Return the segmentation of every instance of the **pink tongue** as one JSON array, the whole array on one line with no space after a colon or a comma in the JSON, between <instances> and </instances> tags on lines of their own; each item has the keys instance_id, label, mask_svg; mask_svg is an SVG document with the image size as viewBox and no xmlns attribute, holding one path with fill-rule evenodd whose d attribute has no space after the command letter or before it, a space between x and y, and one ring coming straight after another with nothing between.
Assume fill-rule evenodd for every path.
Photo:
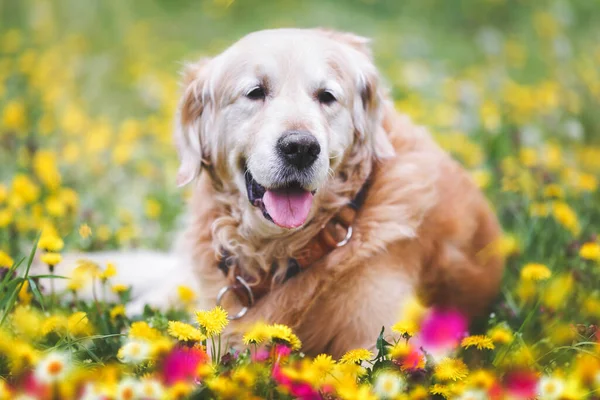
<instances>
[{"instance_id":1,"label":"pink tongue","mask_svg":"<svg viewBox=\"0 0 600 400\"><path fill-rule=\"evenodd\" d=\"M276 224L285 228L295 228L301 226L306 221L312 205L313 196L309 191L301 190L267 190L263 197L263 202L268 213Z\"/></svg>"}]
</instances>

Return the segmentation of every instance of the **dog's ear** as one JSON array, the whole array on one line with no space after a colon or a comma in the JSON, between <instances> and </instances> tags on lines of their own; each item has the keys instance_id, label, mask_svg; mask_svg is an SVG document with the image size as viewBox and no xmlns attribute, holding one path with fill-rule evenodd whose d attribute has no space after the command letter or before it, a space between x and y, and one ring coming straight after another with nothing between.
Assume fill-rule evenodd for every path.
<instances>
[{"instance_id":1,"label":"dog's ear","mask_svg":"<svg viewBox=\"0 0 600 400\"><path fill-rule=\"evenodd\" d=\"M351 49L351 55L353 63L358 69L358 74L355 78L359 97L355 103L354 112L354 123L363 140L369 142L373 149L373 153L378 160L395 156L395 151L382 125L382 121L384 109L384 104L387 100L388 96L381 86L379 74L374 63L369 39L354 34L318 28L316 30L327 37L345 45Z\"/></svg>"},{"instance_id":2,"label":"dog's ear","mask_svg":"<svg viewBox=\"0 0 600 400\"><path fill-rule=\"evenodd\" d=\"M177 175L177 185L181 187L190 182L200 174L202 166L208 158L205 140L206 132L206 124L202 119L208 105L210 94L208 87L208 80L210 59L203 59L198 62L186 65L183 71L183 78L182 82L183 92L176 117L174 137L180 160L180 165Z\"/></svg>"}]
</instances>

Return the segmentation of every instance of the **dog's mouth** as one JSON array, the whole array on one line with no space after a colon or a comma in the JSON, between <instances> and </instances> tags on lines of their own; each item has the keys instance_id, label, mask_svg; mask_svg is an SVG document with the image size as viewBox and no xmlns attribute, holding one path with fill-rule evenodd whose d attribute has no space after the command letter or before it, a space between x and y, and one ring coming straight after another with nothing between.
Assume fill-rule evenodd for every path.
<instances>
[{"instance_id":1,"label":"dog's mouth","mask_svg":"<svg viewBox=\"0 0 600 400\"><path fill-rule=\"evenodd\" d=\"M268 189L256 182L249 170L245 170L245 180L248 198L251 204L261 210L265 218L270 221L281 227L290 229L302 226L308 218L312 205L315 191L310 191L305 189L297 182L293 182L280 187Z\"/></svg>"}]
</instances>

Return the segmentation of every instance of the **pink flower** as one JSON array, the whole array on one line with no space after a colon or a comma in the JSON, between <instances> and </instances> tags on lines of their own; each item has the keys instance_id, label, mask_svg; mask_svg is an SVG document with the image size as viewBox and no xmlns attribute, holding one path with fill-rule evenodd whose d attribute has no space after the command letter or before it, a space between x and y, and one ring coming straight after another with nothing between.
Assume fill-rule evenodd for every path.
<instances>
[{"instance_id":1,"label":"pink flower","mask_svg":"<svg viewBox=\"0 0 600 400\"><path fill-rule=\"evenodd\" d=\"M504 382L507 393L513 398L522 399L534 398L536 395L536 388L538 379L535 372L525 370L509 372L505 377Z\"/></svg>"},{"instance_id":2,"label":"pink flower","mask_svg":"<svg viewBox=\"0 0 600 400\"><path fill-rule=\"evenodd\" d=\"M208 360L208 355L203 351L197 348L175 347L165 358L162 365L162 371L165 382L168 386L180 381L191 380L196 379L198 366Z\"/></svg>"},{"instance_id":3,"label":"pink flower","mask_svg":"<svg viewBox=\"0 0 600 400\"><path fill-rule=\"evenodd\" d=\"M263 348L260 349L253 353L251 357L253 362L262 362L268 359L270 355L269 351Z\"/></svg>"},{"instance_id":4,"label":"pink flower","mask_svg":"<svg viewBox=\"0 0 600 400\"><path fill-rule=\"evenodd\" d=\"M280 358L289 356L291 353L291 349L287 346L279 344L278 343L275 347L275 353L276 357Z\"/></svg>"},{"instance_id":5,"label":"pink flower","mask_svg":"<svg viewBox=\"0 0 600 400\"><path fill-rule=\"evenodd\" d=\"M418 336L417 341L427 352L432 353L444 352L453 349L459 345L461 340L467 333L467 319L461 313L451 310L432 309L428 315L423 319L421 330Z\"/></svg>"},{"instance_id":6,"label":"pink flower","mask_svg":"<svg viewBox=\"0 0 600 400\"><path fill-rule=\"evenodd\" d=\"M285 387L293 397L302 400L319 400L322 398L319 393L319 392L312 388L308 383L300 382L296 382L292 381L289 377L284 374L281 369L279 363L275 363L273 367L272 374L275 381L281 386Z\"/></svg>"}]
</instances>

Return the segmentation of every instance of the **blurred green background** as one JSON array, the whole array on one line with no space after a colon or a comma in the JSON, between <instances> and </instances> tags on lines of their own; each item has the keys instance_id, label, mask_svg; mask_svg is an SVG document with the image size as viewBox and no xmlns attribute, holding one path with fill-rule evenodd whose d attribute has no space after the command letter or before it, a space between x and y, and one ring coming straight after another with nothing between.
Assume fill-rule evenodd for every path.
<instances>
[{"instance_id":1,"label":"blurred green background","mask_svg":"<svg viewBox=\"0 0 600 400\"><path fill-rule=\"evenodd\" d=\"M219 52L242 35L261 28L327 26L372 37L375 57L399 109L431 128L442 144L471 169L477 182L509 216L502 222L511 229L513 210L502 201L505 192L543 189L531 186L531 181L544 182L540 174L523 179L500 176L503 159L514 157L527 167L553 162L565 166L574 160L588 170L598 168L598 152L587 145L597 141L600 124L600 2L596 0L564 1L477 0L363 1L259 1L255 0L155 1L0 0L0 159L0 250L22 251L24 245L40 227L56 230L71 246L88 250L130 246L169 247L187 196L174 187L176 156L171 140L171 121L178 99L178 73L183 62ZM571 183L586 179L561 170L555 175ZM78 234L82 224L92 228L92 236Z\"/></svg>"}]
</instances>

